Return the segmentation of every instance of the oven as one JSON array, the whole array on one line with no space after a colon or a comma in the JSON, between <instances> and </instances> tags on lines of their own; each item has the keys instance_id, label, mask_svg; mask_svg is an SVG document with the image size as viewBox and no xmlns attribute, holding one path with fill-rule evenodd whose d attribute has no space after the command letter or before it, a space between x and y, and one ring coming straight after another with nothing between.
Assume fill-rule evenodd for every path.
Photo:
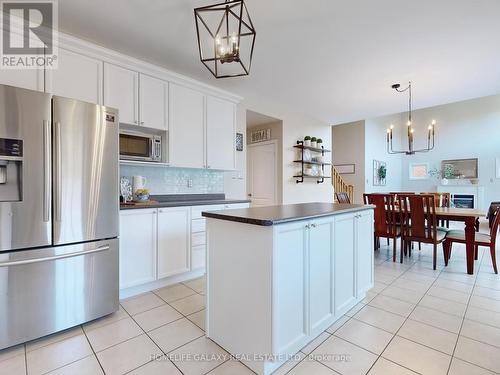
<instances>
[{"instance_id":1,"label":"oven","mask_svg":"<svg viewBox=\"0 0 500 375\"><path fill-rule=\"evenodd\" d=\"M132 131L126 131L122 130L119 137L120 159L123 160L148 161L153 162L162 162L162 137L158 135Z\"/></svg>"}]
</instances>

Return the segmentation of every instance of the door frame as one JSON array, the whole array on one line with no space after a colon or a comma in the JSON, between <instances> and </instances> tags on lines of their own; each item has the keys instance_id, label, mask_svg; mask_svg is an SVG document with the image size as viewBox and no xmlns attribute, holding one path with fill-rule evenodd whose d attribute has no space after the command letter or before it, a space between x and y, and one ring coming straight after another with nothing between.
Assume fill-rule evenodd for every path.
<instances>
[{"instance_id":1,"label":"door frame","mask_svg":"<svg viewBox=\"0 0 500 375\"><path fill-rule=\"evenodd\" d=\"M255 147L265 145L273 145L274 149L275 170L276 172L274 176L274 204L277 205L279 200L278 195L278 181L277 174L279 169L277 153L278 151L278 140L273 139L266 141L253 143L247 145L247 150L252 149L252 151ZM248 194L252 194L252 192L248 191L251 186L250 170L249 166L251 154L248 151L247 160L247 195L251 198L253 197Z\"/></svg>"}]
</instances>

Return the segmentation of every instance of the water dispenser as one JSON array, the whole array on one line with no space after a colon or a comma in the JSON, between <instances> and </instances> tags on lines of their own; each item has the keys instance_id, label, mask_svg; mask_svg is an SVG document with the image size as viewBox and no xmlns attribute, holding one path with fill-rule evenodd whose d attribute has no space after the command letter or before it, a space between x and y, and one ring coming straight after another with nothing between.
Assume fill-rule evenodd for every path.
<instances>
[{"instance_id":1,"label":"water dispenser","mask_svg":"<svg viewBox=\"0 0 500 375\"><path fill-rule=\"evenodd\" d=\"M14 139L0 138L0 202L11 202L22 201L22 174L23 152L23 144L22 140Z\"/></svg>"}]
</instances>

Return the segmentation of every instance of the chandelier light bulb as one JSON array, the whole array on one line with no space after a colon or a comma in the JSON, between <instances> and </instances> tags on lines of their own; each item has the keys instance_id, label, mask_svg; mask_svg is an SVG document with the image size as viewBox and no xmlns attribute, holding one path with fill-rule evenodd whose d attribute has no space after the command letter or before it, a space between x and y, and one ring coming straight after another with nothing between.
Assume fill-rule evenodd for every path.
<instances>
[{"instance_id":1,"label":"chandelier light bulb","mask_svg":"<svg viewBox=\"0 0 500 375\"><path fill-rule=\"evenodd\" d=\"M411 127L410 131L413 135L414 132L414 129L412 128Z\"/></svg>"},{"instance_id":2,"label":"chandelier light bulb","mask_svg":"<svg viewBox=\"0 0 500 375\"><path fill-rule=\"evenodd\" d=\"M392 123L390 126L391 131L393 128L394 130L394 126Z\"/></svg>"},{"instance_id":3,"label":"chandelier light bulb","mask_svg":"<svg viewBox=\"0 0 500 375\"><path fill-rule=\"evenodd\" d=\"M407 124L407 126L411 126L412 123L410 122L412 121L408 121Z\"/></svg>"},{"instance_id":4,"label":"chandelier light bulb","mask_svg":"<svg viewBox=\"0 0 500 375\"><path fill-rule=\"evenodd\" d=\"M432 120L431 124L432 126L436 125L436 120Z\"/></svg>"},{"instance_id":5,"label":"chandelier light bulb","mask_svg":"<svg viewBox=\"0 0 500 375\"><path fill-rule=\"evenodd\" d=\"M434 125L429 125L428 130L432 130L433 126Z\"/></svg>"},{"instance_id":6,"label":"chandelier light bulb","mask_svg":"<svg viewBox=\"0 0 500 375\"><path fill-rule=\"evenodd\" d=\"M388 135L391 131L391 129L388 128L387 131Z\"/></svg>"}]
</instances>

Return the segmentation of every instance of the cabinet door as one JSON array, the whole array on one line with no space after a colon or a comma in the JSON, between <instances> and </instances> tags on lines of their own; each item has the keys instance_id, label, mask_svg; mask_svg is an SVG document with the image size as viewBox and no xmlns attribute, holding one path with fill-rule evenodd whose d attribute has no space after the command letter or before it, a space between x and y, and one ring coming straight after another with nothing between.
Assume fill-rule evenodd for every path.
<instances>
[{"instance_id":1,"label":"cabinet door","mask_svg":"<svg viewBox=\"0 0 500 375\"><path fill-rule=\"evenodd\" d=\"M272 314L273 334L273 353L279 354L288 352L303 341L308 334L307 317L307 296L308 292L307 283L307 268L306 264L308 244L308 231L306 227L306 222L302 221L275 226L275 242L273 270L273 310Z\"/></svg>"},{"instance_id":2,"label":"cabinet door","mask_svg":"<svg viewBox=\"0 0 500 375\"><path fill-rule=\"evenodd\" d=\"M190 228L190 207L176 207L174 208L159 209L158 220L158 278L162 278L189 271L190 267L190 237L191 233Z\"/></svg>"},{"instance_id":3,"label":"cabinet door","mask_svg":"<svg viewBox=\"0 0 500 375\"><path fill-rule=\"evenodd\" d=\"M234 147L235 127L235 105L230 102L213 97L207 96L206 101L206 120L207 168L226 170L230 170L235 169L235 151Z\"/></svg>"},{"instance_id":4,"label":"cabinet door","mask_svg":"<svg viewBox=\"0 0 500 375\"><path fill-rule=\"evenodd\" d=\"M161 130L167 130L168 85L168 83L159 79L142 74L140 74L139 90L140 116L140 124L144 126Z\"/></svg>"},{"instance_id":5,"label":"cabinet door","mask_svg":"<svg viewBox=\"0 0 500 375\"><path fill-rule=\"evenodd\" d=\"M333 249L334 233L334 217L332 216L326 218L315 220L310 224L309 237L309 311L311 335L319 333L325 329L331 319L334 315L333 268L333 259L334 253Z\"/></svg>"},{"instance_id":6,"label":"cabinet door","mask_svg":"<svg viewBox=\"0 0 500 375\"><path fill-rule=\"evenodd\" d=\"M156 280L157 248L157 209L138 209L136 210L124 210L120 212L120 255L119 260L120 278L120 289L126 288L142 284Z\"/></svg>"},{"instance_id":7,"label":"cabinet door","mask_svg":"<svg viewBox=\"0 0 500 375\"><path fill-rule=\"evenodd\" d=\"M16 87L33 90L40 91L44 91L44 72L43 68L39 69L0 69L0 84L3 84Z\"/></svg>"},{"instance_id":8,"label":"cabinet door","mask_svg":"<svg viewBox=\"0 0 500 375\"><path fill-rule=\"evenodd\" d=\"M343 315L351 306L356 298L355 284L355 251L354 214L346 214L344 215L339 215L335 217L335 233L337 234L334 238L334 294L335 316Z\"/></svg>"},{"instance_id":9,"label":"cabinet door","mask_svg":"<svg viewBox=\"0 0 500 375\"><path fill-rule=\"evenodd\" d=\"M104 63L104 105L119 109L119 122L124 123L138 125L138 73L134 71L117 66L112 64Z\"/></svg>"},{"instance_id":10,"label":"cabinet door","mask_svg":"<svg viewBox=\"0 0 500 375\"><path fill-rule=\"evenodd\" d=\"M58 68L53 70L47 70L46 75L46 87L45 91L56 95L98 104L102 104L102 75L103 65L102 61L95 59L67 50L60 48L58 56Z\"/></svg>"},{"instance_id":11,"label":"cabinet door","mask_svg":"<svg viewBox=\"0 0 500 375\"><path fill-rule=\"evenodd\" d=\"M366 291L373 287L374 269L374 261L373 210L366 210L356 215L356 225L355 229L356 233L356 248L357 292L357 298L362 298Z\"/></svg>"},{"instance_id":12,"label":"cabinet door","mask_svg":"<svg viewBox=\"0 0 500 375\"><path fill-rule=\"evenodd\" d=\"M198 168L205 168L204 115L204 95L197 91L174 84L169 84L169 142L170 164L177 167Z\"/></svg>"}]
</instances>

